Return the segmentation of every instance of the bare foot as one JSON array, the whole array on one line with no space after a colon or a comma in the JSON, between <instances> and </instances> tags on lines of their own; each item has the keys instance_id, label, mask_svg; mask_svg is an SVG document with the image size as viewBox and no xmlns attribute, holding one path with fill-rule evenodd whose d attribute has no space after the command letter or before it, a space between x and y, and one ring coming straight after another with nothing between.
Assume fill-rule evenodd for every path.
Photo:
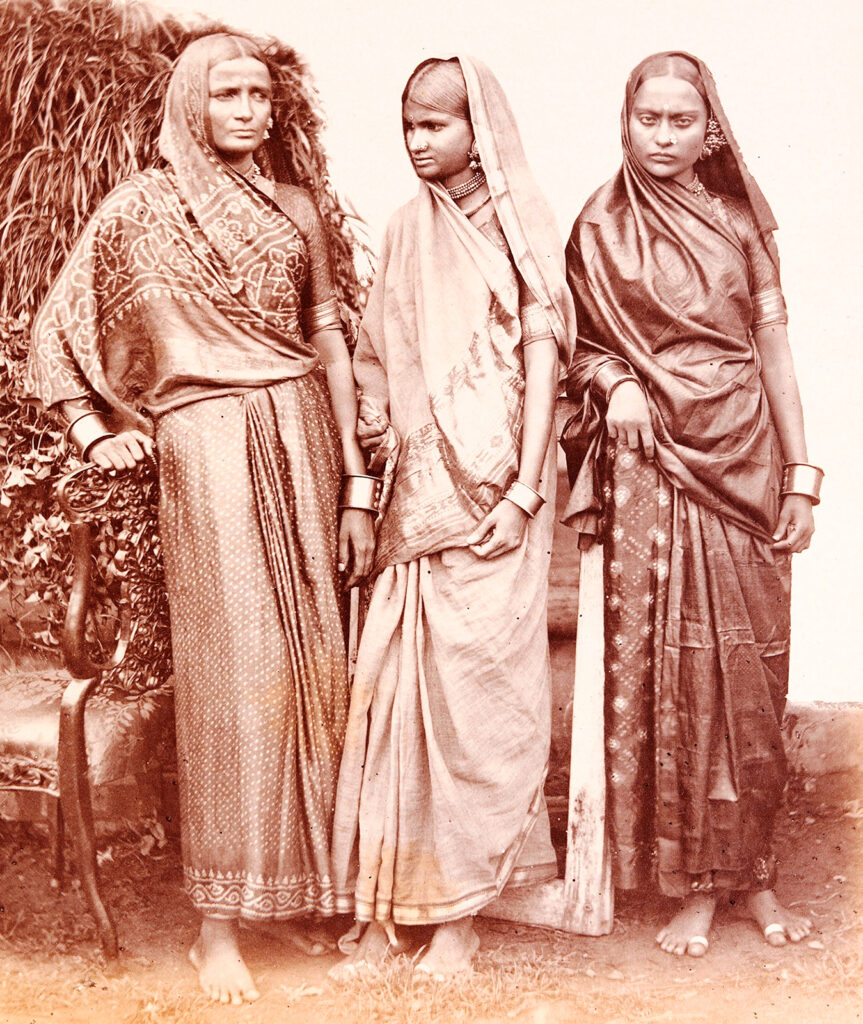
<instances>
[{"instance_id":1,"label":"bare foot","mask_svg":"<svg viewBox=\"0 0 863 1024\"><path fill-rule=\"evenodd\" d=\"M202 922L199 936L189 952L189 960L198 973L200 987L212 1000L237 1005L258 999L259 995L252 978L241 956L237 940L237 925L235 921L205 917Z\"/></svg>"},{"instance_id":2,"label":"bare foot","mask_svg":"<svg viewBox=\"0 0 863 1024\"><path fill-rule=\"evenodd\" d=\"M470 971L473 958L479 947L479 938L475 931L472 917L467 917L439 925L436 929L429 949L414 969L416 975L426 975L439 982Z\"/></svg>"},{"instance_id":3,"label":"bare foot","mask_svg":"<svg viewBox=\"0 0 863 1024\"><path fill-rule=\"evenodd\" d=\"M392 943L383 925L378 922L370 922L366 927L355 949L328 972L330 978L340 983L363 973L372 973L379 970L391 952L401 952L403 947L400 943Z\"/></svg>"},{"instance_id":4,"label":"bare foot","mask_svg":"<svg viewBox=\"0 0 863 1024\"><path fill-rule=\"evenodd\" d=\"M773 889L749 893L747 900L747 909L762 931L767 942L772 946L784 946L789 939L793 942L798 942L810 934L812 926L810 919L783 907L779 902Z\"/></svg>"},{"instance_id":5,"label":"bare foot","mask_svg":"<svg viewBox=\"0 0 863 1024\"><path fill-rule=\"evenodd\" d=\"M336 944L324 927L313 921L281 921L241 919L240 924L241 928L267 937L287 945L293 945L308 956L321 956L336 949Z\"/></svg>"},{"instance_id":6,"label":"bare foot","mask_svg":"<svg viewBox=\"0 0 863 1024\"><path fill-rule=\"evenodd\" d=\"M708 937L716 904L715 896L703 894L696 894L685 898L683 907L657 935L656 940L662 950L668 953L680 956L686 954L697 958L705 955L708 949Z\"/></svg>"}]
</instances>

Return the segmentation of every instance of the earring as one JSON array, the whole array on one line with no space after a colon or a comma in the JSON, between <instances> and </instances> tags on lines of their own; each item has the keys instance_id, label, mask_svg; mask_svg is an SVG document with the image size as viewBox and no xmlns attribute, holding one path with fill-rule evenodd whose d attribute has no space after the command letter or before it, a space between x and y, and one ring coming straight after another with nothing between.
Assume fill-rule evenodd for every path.
<instances>
[{"instance_id":1,"label":"earring","mask_svg":"<svg viewBox=\"0 0 863 1024\"><path fill-rule=\"evenodd\" d=\"M469 167L476 173L481 167L481 158L478 150L476 141L474 140L468 153Z\"/></svg>"},{"instance_id":2,"label":"earring","mask_svg":"<svg viewBox=\"0 0 863 1024\"><path fill-rule=\"evenodd\" d=\"M708 120L704 141L700 158L705 159L715 153L728 144L723 132L718 122L712 115Z\"/></svg>"},{"instance_id":3,"label":"earring","mask_svg":"<svg viewBox=\"0 0 863 1024\"><path fill-rule=\"evenodd\" d=\"M263 136L264 140L270 139L270 130L273 126L273 121L272 117L269 117L267 123L265 131Z\"/></svg>"}]
</instances>

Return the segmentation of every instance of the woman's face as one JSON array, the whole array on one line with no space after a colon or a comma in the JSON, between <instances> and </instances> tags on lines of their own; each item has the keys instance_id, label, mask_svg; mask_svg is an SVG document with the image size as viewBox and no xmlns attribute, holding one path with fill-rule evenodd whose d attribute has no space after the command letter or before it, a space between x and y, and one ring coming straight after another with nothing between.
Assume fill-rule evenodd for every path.
<instances>
[{"instance_id":1,"label":"woman's face","mask_svg":"<svg viewBox=\"0 0 863 1024\"><path fill-rule=\"evenodd\" d=\"M446 187L453 187L472 177L468 154L474 140L473 130L470 122L460 117L424 106L408 98L403 107L403 130L406 145L416 173L423 180L440 182Z\"/></svg>"},{"instance_id":2,"label":"woman's face","mask_svg":"<svg viewBox=\"0 0 863 1024\"><path fill-rule=\"evenodd\" d=\"M262 144L271 112L272 82L266 65L252 57L240 57L215 64L209 71L209 111L213 145L226 162L234 166L243 166L248 162L246 158Z\"/></svg>"},{"instance_id":3,"label":"woman's face","mask_svg":"<svg viewBox=\"0 0 863 1024\"><path fill-rule=\"evenodd\" d=\"M634 98L629 120L629 128L631 147L640 165L654 177L674 180L687 185L694 176L694 165L701 155L707 123L707 112L705 104L698 92L689 82L670 76L648 78L639 88Z\"/></svg>"}]
</instances>

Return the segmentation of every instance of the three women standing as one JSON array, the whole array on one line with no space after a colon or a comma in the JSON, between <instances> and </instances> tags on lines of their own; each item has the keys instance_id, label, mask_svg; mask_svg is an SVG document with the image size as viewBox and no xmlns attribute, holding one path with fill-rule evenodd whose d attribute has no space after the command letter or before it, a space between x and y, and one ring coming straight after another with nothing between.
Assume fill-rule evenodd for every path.
<instances>
[{"instance_id":1,"label":"three women standing","mask_svg":"<svg viewBox=\"0 0 863 1024\"><path fill-rule=\"evenodd\" d=\"M421 190L390 222L353 363L361 394L360 432L387 473L375 561L376 577L358 654L334 826L336 881L343 906L369 925L351 963L375 962L383 956L398 924L438 926L417 971L444 977L468 967L477 945L471 917L506 885L541 880L557 873L543 797L550 733L550 679L546 609L555 473L552 419L560 361L568 359L574 324L555 221L531 177L506 98L492 74L478 60L427 60L411 74L402 98L403 132Z\"/></svg>"},{"instance_id":2,"label":"three women standing","mask_svg":"<svg viewBox=\"0 0 863 1024\"><path fill-rule=\"evenodd\" d=\"M567 250L568 275L576 303L580 334L566 389L583 410L574 438L575 486L566 512L569 525L600 538L605 547L605 638L608 807L616 887L653 885L685 903L656 939L667 952L704 955L718 893L743 890L753 916L773 945L806 936L810 922L780 906L773 891L776 871L770 836L786 778L781 725L788 681L790 555L809 546L821 473L807 462L800 402L788 342L770 208L744 165L706 66L684 53L661 53L642 61L629 77L622 117L623 167L590 199L577 220Z\"/></svg>"},{"instance_id":3,"label":"three women standing","mask_svg":"<svg viewBox=\"0 0 863 1024\"><path fill-rule=\"evenodd\" d=\"M255 162L271 129L272 83L265 54L246 37L219 34L200 38L182 53L169 84L159 146L168 167L138 173L114 190L95 214L54 284L34 326L29 387L46 407L59 407L84 455L106 468L129 468L154 449L142 414L154 421L161 487L160 528L171 617L185 888L203 921L191 955L202 986L213 998L238 1003L258 996L237 944L238 922L271 924L304 915L335 913L329 840L335 785L348 705L346 657L341 621L341 564L351 563L350 585L368 570L374 544L370 511L346 507L338 520L340 475L365 473L356 436L356 397L319 214L306 191L264 178ZM113 413L138 426L112 434L100 414ZM293 939L313 952L314 943L295 930Z\"/></svg>"},{"instance_id":4,"label":"three women standing","mask_svg":"<svg viewBox=\"0 0 863 1024\"><path fill-rule=\"evenodd\" d=\"M54 286L34 328L30 389L48 406L59 406L87 456L109 469L131 466L153 450L149 435L134 426L112 435L98 414L153 417L160 460L162 536L172 621L186 888L204 920L191 957L212 997L237 1002L257 996L237 944L237 923L352 910L369 926L353 962L378 960L395 939L395 924L438 926L418 970L444 977L468 966L477 944L470 917L508 885L539 880L556 873L542 794L549 746L549 666L545 616L555 473L551 426L559 363L571 356L574 316L553 218L531 178L507 101L489 69L469 58L426 61L411 75L402 99L404 135L421 190L391 221L354 361L362 396L361 433L386 477L371 599L358 659L330 853L330 821L348 699L337 557L354 582L371 567L372 527L368 509L337 510L340 473L365 473L355 435L356 403L319 216L305 192L264 179L254 162L272 110L266 57L244 37L215 35L188 46L171 78L160 145L169 168L136 175L113 192L94 217ZM567 517L606 545L608 779L617 886L657 885L686 903L658 940L670 952L704 953L717 891L742 888L769 941L799 940L810 925L775 902L770 831L785 779L780 727L788 670L789 555L808 546L818 473L807 466L802 420L788 346L769 207L743 164L706 67L682 53L643 61L629 79L623 116L624 166L582 211L570 242L567 267L581 327L568 390L583 406L580 460Z\"/></svg>"}]
</instances>

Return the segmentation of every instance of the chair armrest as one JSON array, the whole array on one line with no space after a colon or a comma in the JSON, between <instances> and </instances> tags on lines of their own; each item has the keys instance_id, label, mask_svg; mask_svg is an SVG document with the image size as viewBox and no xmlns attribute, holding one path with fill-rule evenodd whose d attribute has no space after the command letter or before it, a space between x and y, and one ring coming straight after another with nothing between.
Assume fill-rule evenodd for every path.
<instances>
[{"instance_id":1,"label":"chair armrest","mask_svg":"<svg viewBox=\"0 0 863 1024\"><path fill-rule=\"evenodd\" d=\"M69 519L73 564L73 581L65 619L61 645L65 664L72 675L79 679L97 678L102 672L117 666L122 662L132 636L132 616L129 601L123 598L119 604L119 635L113 652L107 660L99 662L93 660L87 651L86 626L91 607L93 562L92 553L92 531L90 525L82 519L82 512L92 512L107 506L117 486L118 480L102 475L107 485L89 502L82 504L80 495L73 495L74 486L84 474L94 471L100 472L94 464L89 463L63 476L59 481L57 491L59 503Z\"/></svg>"}]
</instances>

